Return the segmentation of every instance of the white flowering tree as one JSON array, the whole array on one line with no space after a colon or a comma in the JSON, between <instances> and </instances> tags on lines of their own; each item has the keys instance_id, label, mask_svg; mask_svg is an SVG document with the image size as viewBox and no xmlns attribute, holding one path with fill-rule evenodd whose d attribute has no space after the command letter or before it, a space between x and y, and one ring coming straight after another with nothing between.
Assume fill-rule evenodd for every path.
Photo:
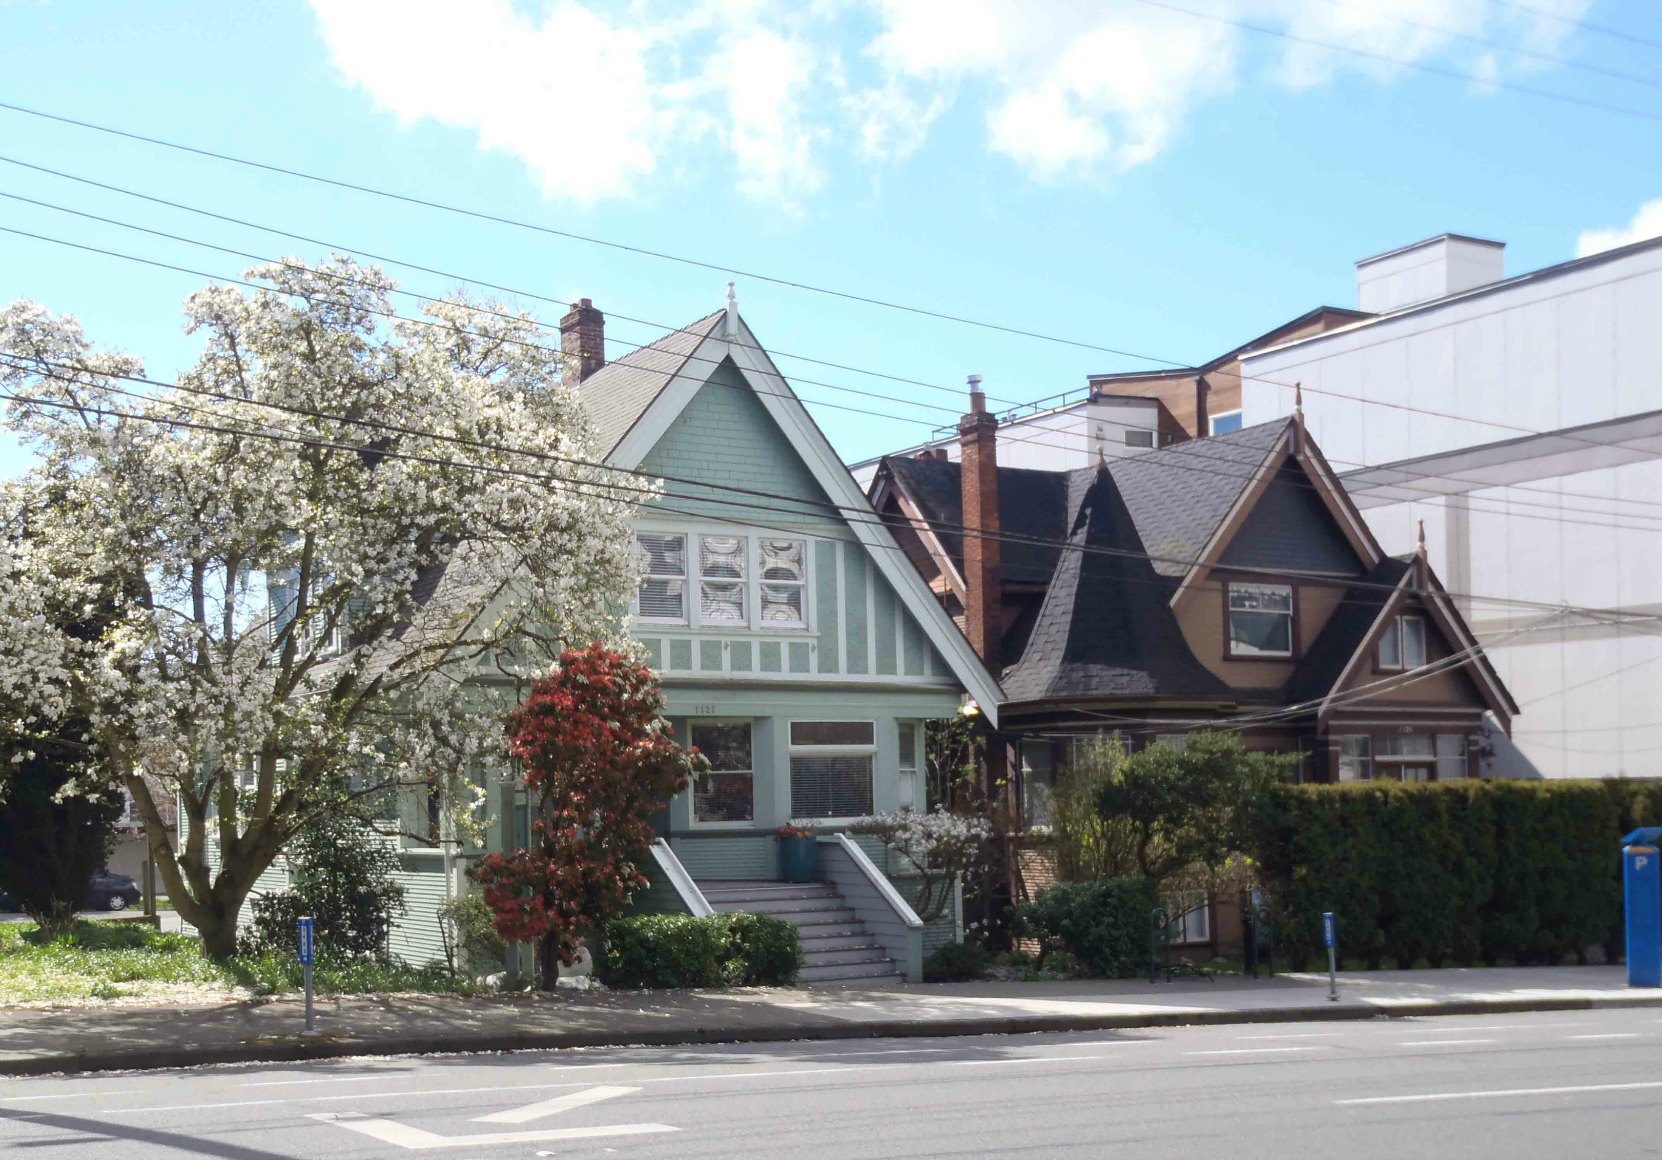
<instances>
[{"instance_id":1,"label":"white flowering tree","mask_svg":"<svg viewBox=\"0 0 1662 1160\"><path fill-rule=\"evenodd\" d=\"M465 809L504 767L503 704L476 678L540 676L563 644L615 639L632 578L628 509L601 470L562 461L590 454L576 393L561 383L559 352L529 318L457 298L426 307L422 320L391 320L389 279L339 256L317 266L289 262L248 272L260 291L208 287L186 300L188 331L205 339L201 358L172 385L140 385L136 359L94 351L75 322L22 302L0 311L0 385L8 396L7 425L38 454L34 470L0 490L7 529L0 557L0 726L16 737L54 735L63 720L90 721L84 740L102 782L77 791L126 787L144 819L165 892L214 958L234 954L237 917L257 877L311 818L422 789ZM101 601L108 629L85 641L54 628ZM179 800L180 834L162 825L163 795Z\"/></svg>"},{"instance_id":2,"label":"white flowering tree","mask_svg":"<svg viewBox=\"0 0 1662 1160\"><path fill-rule=\"evenodd\" d=\"M986 859L993 829L985 818L956 814L940 808L928 813L909 809L857 819L848 826L852 832L873 836L905 862L911 874L917 875L920 885L913 909L925 924L944 915L952 902L954 887L961 877L980 866Z\"/></svg>"}]
</instances>

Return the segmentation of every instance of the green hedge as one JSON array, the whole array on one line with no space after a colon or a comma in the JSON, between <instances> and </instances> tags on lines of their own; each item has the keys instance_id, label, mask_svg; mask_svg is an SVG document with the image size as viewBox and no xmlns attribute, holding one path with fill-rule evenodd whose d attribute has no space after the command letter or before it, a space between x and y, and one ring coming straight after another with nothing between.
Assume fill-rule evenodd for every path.
<instances>
[{"instance_id":1,"label":"green hedge","mask_svg":"<svg viewBox=\"0 0 1662 1160\"><path fill-rule=\"evenodd\" d=\"M604 952L597 963L597 974L608 987L627 989L788 985L794 981L803 963L798 929L789 922L762 914L734 913L697 918L686 915L641 915L615 919L606 925Z\"/></svg>"},{"instance_id":2,"label":"green hedge","mask_svg":"<svg viewBox=\"0 0 1662 1160\"><path fill-rule=\"evenodd\" d=\"M1042 955L1060 950L1071 956L1082 969L1094 977L1127 978L1146 971L1150 953L1150 922L1156 894L1153 884L1141 879L1105 879L1087 882L1061 882L1043 890L1018 912L1018 928L1023 935L1039 940Z\"/></svg>"},{"instance_id":3,"label":"green hedge","mask_svg":"<svg viewBox=\"0 0 1662 1160\"><path fill-rule=\"evenodd\" d=\"M1662 818L1662 784L1614 781L1372 783L1337 786L1277 786L1252 807L1251 852L1278 918L1277 941L1283 957L1297 970L1318 957L1321 912L1335 911L1341 954L1377 968L1390 959L1403 968L1423 960L1435 966L1478 962L1556 963L1601 943L1612 953L1621 943L1620 835Z\"/></svg>"}]
</instances>

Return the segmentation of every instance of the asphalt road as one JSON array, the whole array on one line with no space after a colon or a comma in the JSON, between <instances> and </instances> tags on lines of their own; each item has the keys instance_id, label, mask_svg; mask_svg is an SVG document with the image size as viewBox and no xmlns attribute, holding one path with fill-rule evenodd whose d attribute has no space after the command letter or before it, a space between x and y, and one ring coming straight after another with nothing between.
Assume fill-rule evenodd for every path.
<instances>
[{"instance_id":1,"label":"asphalt road","mask_svg":"<svg viewBox=\"0 0 1662 1160\"><path fill-rule=\"evenodd\" d=\"M1554 1157L1662 1155L1662 1019L1652 1010L1633 1010L1335 1023L1268 1024L1105 1033L427 1057L0 1080L0 1153L22 1157L398 1157L418 1151L458 1157L873 1157L962 1156L1291 1158Z\"/></svg>"}]
</instances>

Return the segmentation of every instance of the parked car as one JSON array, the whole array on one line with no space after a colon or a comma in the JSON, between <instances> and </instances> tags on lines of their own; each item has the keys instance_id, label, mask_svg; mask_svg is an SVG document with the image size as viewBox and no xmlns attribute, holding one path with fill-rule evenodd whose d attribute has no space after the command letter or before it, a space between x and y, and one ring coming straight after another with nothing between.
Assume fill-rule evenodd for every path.
<instances>
[{"instance_id":1,"label":"parked car","mask_svg":"<svg viewBox=\"0 0 1662 1160\"><path fill-rule=\"evenodd\" d=\"M82 909L95 910L120 911L140 902L143 892L135 880L130 876L101 869L92 876L82 903ZM17 901L4 891L0 891L0 912L13 912L17 910Z\"/></svg>"}]
</instances>

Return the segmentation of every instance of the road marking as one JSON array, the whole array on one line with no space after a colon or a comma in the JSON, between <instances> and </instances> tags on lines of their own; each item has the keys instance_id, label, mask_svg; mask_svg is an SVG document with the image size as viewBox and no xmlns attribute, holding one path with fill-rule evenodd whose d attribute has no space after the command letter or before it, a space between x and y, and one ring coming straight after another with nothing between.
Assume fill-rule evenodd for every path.
<instances>
[{"instance_id":1,"label":"road marking","mask_svg":"<svg viewBox=\"0 0 1662 1160\"><path fill-rule=\"evenodd\" d=\"M1333 1038L1342 1037L1340 1032L1306 1032L1304 1033L1291 1033L1258 1035L1236 1036L1235 1039L1241 1041L1276 1040L1311 1038Z\"/></svg>"},{"instance_id":2,"label":"road marking","mask_svg":"<svg viewBox=\"0 0 1662 1160\"><path fill-rule=\"evenodd\" d=\"M1111 1055L1085 1055L1077 1056L1027 1057L1022 1056L997 1059L940 1061L946 1066L982 1066L1006 1064L1019 1064L1065 1062L1071 1063L1084 1061L1116 1058Z\"/></svg>"},{"instance_id":3,"label":"road marking","mask_svg":"<svg viewBox=\"0 0 1662 1160\"><path fill-rule=\"evenodd\" d=\"M521 1124L572 1109L639 1091L639 1087L597 1086L584 1091L570 1093L519 1108L501 1111L473 1118L473 1122Z\"/></svg>"},{"instance_id":4,"label":"road marking","mask_svg":"<svg viewBox=\"0 0 1662 1160\"><path fill-rule=\"evenodd\" d=\"M408 1072L400 1071L383 1074L360 1076L326 1077L275 1081L260 1081L241 1084L243 1088L256 1088L280 1086L298 1086L311 1084L372 1082L394 1080L404 1077ZM581 1071L618 1068L632 1065L624 1063L602 1063L559 1066L543 1069L550 1072Z\"/></svg>"},{"instance_id":5,"label":"road marking","mask_svg":"<svg viewBox=\"0 0 1662 1160\"><path fill-rule=\"evenodd\" d=\"M2 1101L6 1104L31 1101L74 1099L80 1099L90 1097L135 1094L140 1089L121 1089L105 1091L85 1092L75 1092L62 1094L7 1097Z\"/></svg>"},{"instance_id":6,"label":"road marking","mask_svg":"<svg viewBox=\"0 0 1662 1160\"><path fill-rule=\"evenodd\" d=\"M1151 1039L1127 1039L1123 1040L1085 1041L1068 1044L1054 1044L1046 1045L1052 1050L1058 1050L1076 1048L1118 1047L1151 1044L1159 1041Z\"/></svg>"},{"instance_id":7,"label":"road marking","mask_svg":"<svg viewBox=\"0 0 1662 1160\"><path fill-rule=\"evenodd\" d=\"M1304 1046L1272 1047L1235 1049L1194 1051L1184 1052L1190 1056L1208 1056L1305 1052L1322 1050L1325 1045Z\"/></svg>"},{"instance_id":8,"label":"road marking","mask_svg":"<svg viewBox=\"0 0 1662 1160\"><path fill-rule=\"evenodd\" d=\"M1538 1023L1499 1025L1452 1026L1441 1028L1425 1026L1413 1026L1410 1033L1429 1034L1462 1034L1477 1031L1527 1031L1547 1029L1557 1029L1586 1026L1587 1022L1570 1022L1566 1023Z\"/></svg>"},{"instance_id":9,"label":"road marking","mask_svg":"<svg viewBox=\"0 0 1662 1160\"><path fill-rule=\"evenodd\" d=\"M307 1117L340 1126L389 1144L412 1150L465 1147L480 1148L521 1143L600 1138L676 1132L677 1128L663 1124L651 1123L493 1133L451 1137L383 1119L367 1117L354 1113L319 1113Z\"/></svg>"},{"instance_id":10,"label":"road marking","mask_svg":"<svg viewBox=\"0 0 1662 1160\"><path fill-rule=\"evenodd\" d=\"M1581 1041L1596 1040L1634 1039L1642 1037L1639 1033L1603 1033L1601 1034L1585 1034L1568 1036L1567 1039Z\"/></svg>"},{"instance_id":11,"label":"road marking","mask_svg":"<svg viewBox=\"0 0 1662 1160\"><path fill-rule=\"evenodd\" d=\"M1472 1039L1415 1040L1398 1041L1394 1046L1405 1047L1436 1046L1492 1044L1496 1040L1484 1038Z\"/></svg>"},{"instance_id":12,"label":"road marking","mask_svg":"<svg viewBox=\"0 0 1662 1160\"><path fill-rule=\"evenodd\" d=\"M1438 1102L1526 1096L1648 1090L1662 1088L1662 1080L1602 1085L1585 1085L1524 1089L1504 1089L1450 1093L1431 1093L1416 1095L1368 1097L1334 1100L1336 1106L1353 1106L1423 1102Z\"/></svg>"}]
</instances>

